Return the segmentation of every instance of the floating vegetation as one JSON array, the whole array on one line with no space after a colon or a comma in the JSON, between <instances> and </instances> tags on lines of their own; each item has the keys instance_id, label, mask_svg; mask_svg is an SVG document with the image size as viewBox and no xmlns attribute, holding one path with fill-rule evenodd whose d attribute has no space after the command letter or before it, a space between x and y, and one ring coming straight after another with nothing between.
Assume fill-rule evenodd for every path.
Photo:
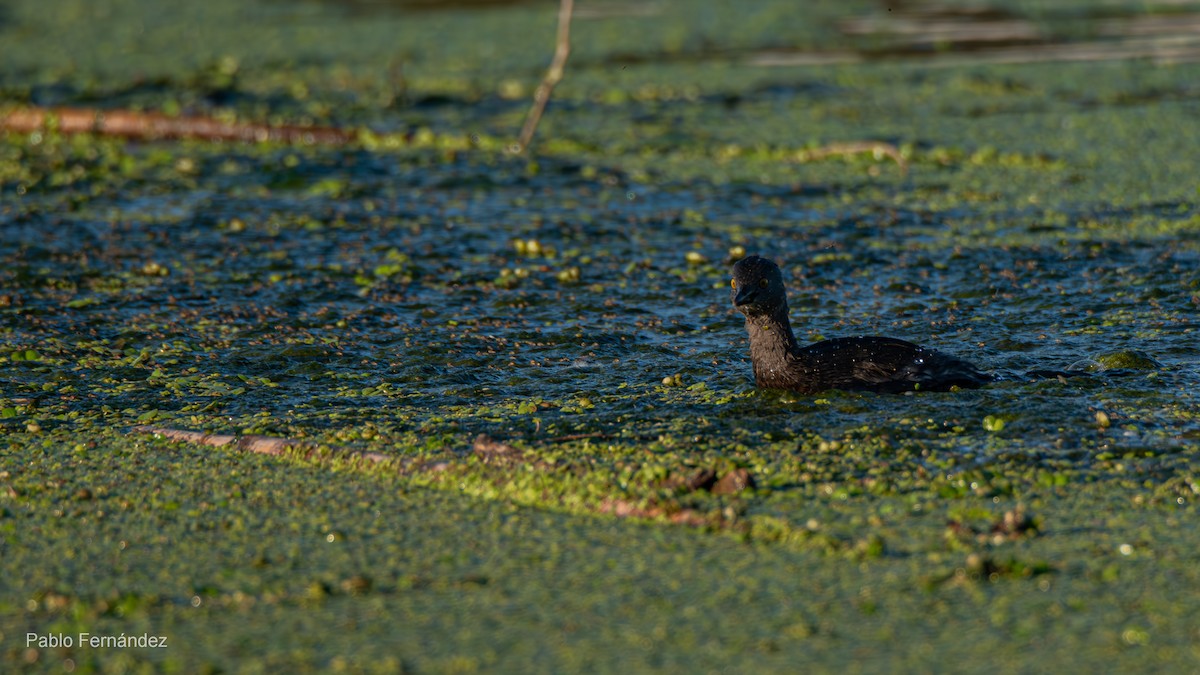
<instances>
[{"instance_id":1,"label":"floating vegetation","mask_svg":"<svg viewBox=\"0 0 1200 675\"><path fill-rule=\"evenodd\" d=\"M863 670L1004 661L1014 669L1185 670L1194 665L1196 575L1200 372L1194 363L1200 263L1195 177L1194 68L1141 62L932 68L885 62L777 69L746 65L762 47L807 40L816 55L841 25L822 2L796 27L790 3L765 3L753 22L718 3L682 18L668 2L649 9L598 7L578 24L578 53L543 122L534 156L506 152L546 49L496 40L552 25L537 2L463 13L313 4L294 10L219 1L198 9L167 20L137 3L52 15L16 2L0 21L7 96L20 103L152 110L281 126L355 129L338 145L122 140L44 128L0 136L0 571L0 635L164 633L173 646L161 651L44 648L9 639L0 656L31 671L211 670L540 671L845 669L849 653ZM847 335L891 335L959 355L1003 377L979 390L884 396L831 391L812 396L754 389L742 322L729 306L729 264L751 253L773 257L786 272L792 321L802 342ZM201 31L214 56L199 64L179 49L150 64L125 27L188 45L176 22ZM1021 372L1087 369L1089 377L1023 379Z\"/></svg>"}]
</instances>

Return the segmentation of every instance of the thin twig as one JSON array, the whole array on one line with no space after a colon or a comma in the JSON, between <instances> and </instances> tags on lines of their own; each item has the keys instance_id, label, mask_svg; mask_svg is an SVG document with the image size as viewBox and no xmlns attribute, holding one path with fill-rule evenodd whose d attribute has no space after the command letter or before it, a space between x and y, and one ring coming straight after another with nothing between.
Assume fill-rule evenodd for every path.
<instances>
[{"instance_id":1,"label":"thin twig","mask_svg":"<svg viewBox=\"0 0 1200 675\"><path fill-rule=\"evenodd\" d=\"M591 433L581 433L559 436L545 439L546 442L564 442L594 438L601 439L612 438L611 434L603 432L593 432Z\"/></svg>"},{"instance_id":2,"label":"thin twig","mask_svg":"<svg viewBox=\"0 0 1200 675\"><path fill-rule=\"evenodd\" d=\"M898 148L894 144L878 141L861 141L859 142L833 143L818 148L802 150L797 153L797 159L803 162L817 160L832 156L850 155L870 152L877 156L883 155L889 157L898 165L902 172L907 173L908 163Z\"/></svg>"},{"instance_id":3,"label":"thin twig","mask_svg":"<svg viewBox=\"0 0 1200 675\"><path fill-rule=\"evenodd\" d=\"M389 69L389 85L388 106L396 105L398 101L404 101L407 97L408 86L404 71L404 61L398 56L392 60Z\"/></svg>"},{"instance_id":4,"label":"thin twig","mask_svg":"<svg viewBox=\"0 0 1200 675\"><path fill-rule=\"evenodd\" d=\"M516 147L516 153L524 152L531 142L553 89L562 78L566 62L570 52L569 30L573 9L574 0L561 0L555 53L548 71L535 92L533 104L527 116Z\"/></svg>"}]
</instances>

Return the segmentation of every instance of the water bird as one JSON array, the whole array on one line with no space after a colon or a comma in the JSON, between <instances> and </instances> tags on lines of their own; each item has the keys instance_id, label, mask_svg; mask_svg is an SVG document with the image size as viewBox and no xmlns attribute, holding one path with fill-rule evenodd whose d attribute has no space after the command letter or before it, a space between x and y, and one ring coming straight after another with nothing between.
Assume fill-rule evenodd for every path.
<instances>
[{"instance_id":1,"label":"water bird","mask_svg":"<svg viewBox=\"0 0 1200 675\"><path fill-rule=\"evenodd\" d=\"M795 337L789 321L786 293L781 270L774 262L760 256L749 256L734 264L731 295L734 307L745 315L745 323L750 339L750 350L756 384L761 388L784 389L810 394L833 389L896 393L915 391L948 391L954 388L976 388L997 379L964 360L896 338L873 336L836 338L801 347Z\"/></svg>"}]
</instances>

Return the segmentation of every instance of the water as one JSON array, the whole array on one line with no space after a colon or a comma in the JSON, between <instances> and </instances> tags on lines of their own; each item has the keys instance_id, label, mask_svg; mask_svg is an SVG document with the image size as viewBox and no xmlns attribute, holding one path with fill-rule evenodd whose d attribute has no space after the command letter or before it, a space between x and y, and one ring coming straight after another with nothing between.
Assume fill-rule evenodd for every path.
<instances>
[{"instance_id":1,"label":"water","mask_svg":"<svg viewBox=\"0 0 1200 675\"><path fill-rule=\"evenodd\" d=\"M948 663L1014 663L1013 669L1194 670L1196 563L1197 350L1196 81L1193 16L1140 6L1095 13L1085 2L1020 3L976 13L874 3L680 2L580 4L571 61L540 128L534 161L503 156L551 51L553 3L511 3L489 10L406 12L411 3L97 3L8 2L0 86L13 103L126 107L372 129L379 137L348 149L0 136L0 556L13 583L0 592L0 632L168 633L174 647L158 653L6 651L32 667L242 669L289 662L311 670L552 670L772 670L860 668L934 670ZM799 338L889 334L957 355L1009 378L978 390L893 396L837 392L808 396L754 389L742 321L729 305L728 270L738 248L782 263ZM126 433L138 424L273 435L400 456L400 471L267 457ZM803 161L815 146L863 140L894 142L909 169L867 156ZM687 480L739 470L757 487L724 495ZM1022 371L1099 363L1092 378L1024 380ZM471 452L480 432L515 450L499 460ZM971 41L905 31L951 22ZM1039 42L1002 43L1014 22ZM1029 53L1045 62L1003 65Z\"/></svg>"},{"instance_id":2,"label":"water","mask_svg":"<svg viewBox=\"0 0 1200 675\"><path fill-rule=\"evenodd\" d=\"M704 419L709 435L744 430L832 435L889 417L919 416L949 426L975 427L986 412L1017 419L1018 444L1056 443L1066 427L1091 426L1091 409L1128 410L1130 439L1163 450L1198 432L1188 409L1197 380L1193 330L1195 251L1166 241L1094 241L1079 224L1087 218L1131 218L1131 213L1073 215L1045 244L993 244L1035 230L1031 210L926 212L872 204L835 206L824 191L734 183L638 182L619 171L544 160L534 172L524 160L482 155L435 158L332 150L296 156L285 151L240 157L234 171L204 176L192 189L165 191L153 186L124 191L66 215L29 208L3 225L4 292L17 300L4 311L7 346L38 351L42 364L6 381L4 396L65 410L152 410L183 425L282 433L317 433L339 415L385 424L396 432L488 433L533 438L596 432L650 439L689 416ZM1061 369L1097 355L1133 349L1149 352L1164 368L1098 375L1095 382L1004 382L982 391L905 397L835 394L852 412L837 412L753 390L744 329L729 305L727 275L735 247L780 260L787 277L793 321L800 339L883 333L946 351L1005 375L1034 368ZM962 452L986 452L992 437L976 433L958 440ZM1162 410L1141 414L1147 396ZM678 372L682 388L661 384Z\"/></svg>"}]
</instances>

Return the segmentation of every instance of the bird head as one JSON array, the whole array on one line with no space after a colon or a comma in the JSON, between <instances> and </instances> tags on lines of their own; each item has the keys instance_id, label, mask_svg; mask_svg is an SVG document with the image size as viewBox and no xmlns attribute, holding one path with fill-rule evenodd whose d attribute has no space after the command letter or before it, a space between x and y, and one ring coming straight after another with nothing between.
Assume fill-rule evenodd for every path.
<instances>
[{"instance_id":1,"label":"bird head","mask_svg":"<svg viewBox=\"0 0 1200 675\"><path fill-rule=\"evenodd\" d=\"M780 308L786 306L786 293L780 268L773 261L757 256L748 256L735 264L733 268L731 296L734 307L747 316L754 316L773 313Z\"/></svg>"}]
</instances>

